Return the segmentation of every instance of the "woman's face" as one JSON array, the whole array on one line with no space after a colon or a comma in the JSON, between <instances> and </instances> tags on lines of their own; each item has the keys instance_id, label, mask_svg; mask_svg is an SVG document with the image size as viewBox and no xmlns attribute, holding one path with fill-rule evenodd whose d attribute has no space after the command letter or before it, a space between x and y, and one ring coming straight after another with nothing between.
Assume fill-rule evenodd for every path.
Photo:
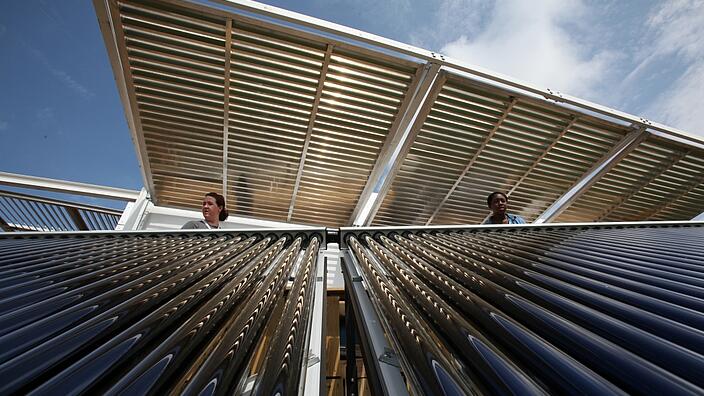
<instances>
[{"instance_id":1,"label":"woman's face","mask_svg":"<svg viewBox=\"0 0 704 396\"><path fill-rule=\"evenodd\" d=\"M215 198L211 196L205 196L202 203L202 212L205 219L208 223L212 224L219 223L219 216L221 209L217 204Z\"/></svg>"},{"instance_id":2,"label":"woman's face","mask_svg":"<svg viewBox=\"0 0 704 396\"><path fill-rule=\"evenodd\" d=\"M501 215L505 214L507 206L507 198L501 194L497 194L493 196L491 201L490 208L494 215Z\"/></svg>"}]
</instances>

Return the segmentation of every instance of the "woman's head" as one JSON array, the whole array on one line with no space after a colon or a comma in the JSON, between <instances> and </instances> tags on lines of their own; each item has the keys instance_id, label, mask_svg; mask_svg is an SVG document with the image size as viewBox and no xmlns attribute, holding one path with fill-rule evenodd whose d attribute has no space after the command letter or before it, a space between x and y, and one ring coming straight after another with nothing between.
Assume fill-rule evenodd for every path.
<instances>
[{"instance_id":1,"label":"woman's head","mask_svg":"<svg viewBox=\"0 0 704 396\"><path fill-rule=\"evenodd\" d=\"M492 211L495 215L499 215L499 214L503 215L506 211L508 200L507 194L500 192L492 192L487 198L487 205Z\"/></svg>"},{"instance_id":2,"label":"woman's head","mask_svg":"<svg viewBox=\"0 0 704 396\"><path fill-rule=\"evenodd\" d=\"M202 212L204 217L207 222L212 224L219 223L219 221L224 221L228 216L228 212L225 206L225 200L223 196L214 192L210 192L205 194L202 205Z\"/></svg>"}]
</instances>

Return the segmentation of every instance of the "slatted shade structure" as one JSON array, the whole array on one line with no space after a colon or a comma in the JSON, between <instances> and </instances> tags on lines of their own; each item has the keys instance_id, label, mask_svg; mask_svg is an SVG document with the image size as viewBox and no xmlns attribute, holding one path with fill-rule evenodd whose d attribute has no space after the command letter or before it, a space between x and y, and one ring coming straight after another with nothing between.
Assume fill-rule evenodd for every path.
<instances>
[{"instance_id":1,"label":"slatted shade structure","mask_svg":"<svg viewBox=\"0 0 704 396\"><path fill-rule=\"evenodd\" d=\"M437 85L434 100L428 102L414 128L415 133L407 143L407 155L397 163L398 169L373 221L375 225L477 224L483 221L487 214L485 196L494 191L510 192L512 210L523 216L528 222L534 220L584 176L591 167L610 152L629 132L628 128L603 122L598 119L550 106L531 98L513 96L479 85L470 85L455 76L447 76Z\"/></svg>"},{"instance_id":2,"label":"slatted shade structure","mask_svg":"<svg viewBox=\"0 0 704 396\"><path fill-rule=\"evenodd\" d=\"M687 220L704 211L704 201L695 199L703 181L692 171L680 171L676 164L663 175L667 181L642 179L637 190L612 200L579 198L593 187L598 196L605 187L598 182L625 158L639 153L638 148L671 151L679 163L678 153L686 152L681 168L691 168L704 147L704 140L684 132L551 90L536 87L447 58L443 55L248 0L193 2L178 0L94 0L96 9L151 199L158 205L195 208L206 191L224 192L234 215L278 221L331 226L463 224L481 222L488 213L484 198L492 191L509 191L513 210L530 221L598 221L618 218L644 220L654 218ZM623 216L611 207L637 199L642 208ZM664 186L674 181L692 191L677 195ZM640 199L653 191L657 200ZM667 160L655 168L669 166Z\"/></svg>"},{"instance_id":3,"label":"slatted shade structure","mask_svg":"<svg viewBox=\"0 0 704 396\"><path fill-rule=\"evenodd\" d=\"M704 150L664 139L654 136L650 136L626 156L579 198L557 218L557 222L608 221L631 221L643 219L658 220L671 220L693 218L702 213L702 204L704 200Z\"/></svg>"},{"instance_id":4,"label":"slatted shade structure","mask_svg":"<svg viewBox=\"0 0 704 396\"><path fill-rule=\"evenodd\" d=\"M445 229L439 227L342 229L342 237L350 251L343 257L351 294L363 289L352 286L364 282L371 304L354 303L355 317L364 318L359 330L364 348L370 381L378 394L399 389L399 379L408 387L408 394L704 394L704 312L704 254L700 247L704 232L704 223L683 222L678 224L611 224L603 226L561 226L485 227ZM383 352L377 349L372 328L380 322L389 344ZM362 302L363 294L351 300Z\"/></svg>"},{"instance_id":5,"label":"slatted shade structure","mask_svg":"<svg viewBox=\"0 0 704 396\"><path fill-rule=\"evenodd\" d=\"M0 191L0 230L5 231L68 231L91 230L111 230L115 229L122 212L118 210L41 197L8 191Z\"/></svg>"},{"instance_id":6,"label":"slatted shade structure","mask_svg":"<svg viewBox=\"0 0 704 396\"><path fill-rule=\"evenodd\" d=\"M304 38L297 32L211 9L204 14L185 2L107 2L113 13L109 22L121 41L117 49L124 64L134 125L139 135L137 142L154 200L162 206L197 207L205 191L226 191L233 214L271 220L313 224L344 225L349 219L372 169L387 134L392 127L417 69L417 64L375 56L321 39ZM98 3L100 18L108 18L106 10Z\"/></svg>"},{"instance_id":7,"label":"slatted shade structure","mask_svg":"<svg viewBox=\"0 0 704 396\"><path fill-rule=\"evenodd\" d=\"M263 394L272 394L274 389L284 389L288 395L305 388L313 317L315 312L316 280L321 263L318 253L325 240L322 230L307 230L299 233L273 232L263 235L255 232L85 233L3 234L0 238L0 380L0 393L70 394L83 393L165 394L240 393L254 389ZM321 382L316 378L313 389L318 389Z\"/></svg>"}]
</instances>

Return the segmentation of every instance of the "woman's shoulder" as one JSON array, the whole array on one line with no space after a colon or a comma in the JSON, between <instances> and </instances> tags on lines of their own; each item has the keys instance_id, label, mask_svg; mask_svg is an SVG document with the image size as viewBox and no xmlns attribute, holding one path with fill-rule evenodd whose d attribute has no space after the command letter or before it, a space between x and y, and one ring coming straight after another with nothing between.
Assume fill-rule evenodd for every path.
<instances>
[{"instance_id":1,"label":"woman's shoulder","mask_svg":"<svg viewBox=\"0 0 704 396\"><path fill-rule=\"evenodd\" d=\"M192 220L187 222L180 228L183 229L200 229L204 228L203 226L203 222L200 220Z\"/></svg>"},{"instance_id":2,"label":"woman's shoulder","mask_svg":"<svg viewBox=\"0 0 704 396\"><path fill-rule=\"evenodd\" d=\"M518 215L511 214L507 214L509 221L510 224L526 224L525 220L522 217Z\"/></svg>"}]
</instances>

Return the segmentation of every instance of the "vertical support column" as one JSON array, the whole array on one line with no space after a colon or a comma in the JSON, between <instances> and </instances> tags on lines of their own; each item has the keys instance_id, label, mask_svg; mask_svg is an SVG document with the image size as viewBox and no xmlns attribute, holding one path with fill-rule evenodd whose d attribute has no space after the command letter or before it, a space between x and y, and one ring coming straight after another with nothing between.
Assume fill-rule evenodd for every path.
<instances>
[{"instance_id":1,"label":"vertical support column","mask_svg":"<svg viewBox=\"0 0 704 396\"><path fill-rule=\"evenodd\" d=\"M308 334L306 359L303 359L303 366L301 372L301 394L313 396L317 396L325 394L326 376L326 369L323 363L326 361L325 350L325 336L327 331L326 324L325 315L327 311L326 284L327 262L328 258L325 254L325 249L321 248L318 252L314 290L312 314L310 316L308 326Z\"/></svg>"},{"instance_id":2,"label":"vertical support column","mask_svg":"<svg viewBox=\"0 0 704 396\"><path fill-rule=\"evenodd\" d=\"M121 216L115 229L128 231L131 230L137 230L141 229L145 214L150 203L150 198L146 189L143 187L137 199L133 202L128 203Z\"/></svg>"},{"instance_id":3,"label":"vertical support column","mask_svg":"<svg viewBox=\"0 0 704 396\"><path fill-rule=\"evenodd\" d=\"M349 287L345 287L345 319L346 373L345 379L346 385L346 396L356 396L358 392L356 356L356 330L354 312L352 305Z\"/></svg>"},{"instance_id":4,"label":"vertical support column","mask_svg":"<svg viewBox=\"0 0 704 396\"><path fill-rule=\"evenodd\" d=\"M230 96L230 76L231 54L232 26L232 19L228 17L226 24L225 47L224 85L224 103L223 134L223 162L222 175L222 193L227 201L228 181L228 153L229 143L228 139L229 131L229 118Z\"/></svg>"}]
</instances>

